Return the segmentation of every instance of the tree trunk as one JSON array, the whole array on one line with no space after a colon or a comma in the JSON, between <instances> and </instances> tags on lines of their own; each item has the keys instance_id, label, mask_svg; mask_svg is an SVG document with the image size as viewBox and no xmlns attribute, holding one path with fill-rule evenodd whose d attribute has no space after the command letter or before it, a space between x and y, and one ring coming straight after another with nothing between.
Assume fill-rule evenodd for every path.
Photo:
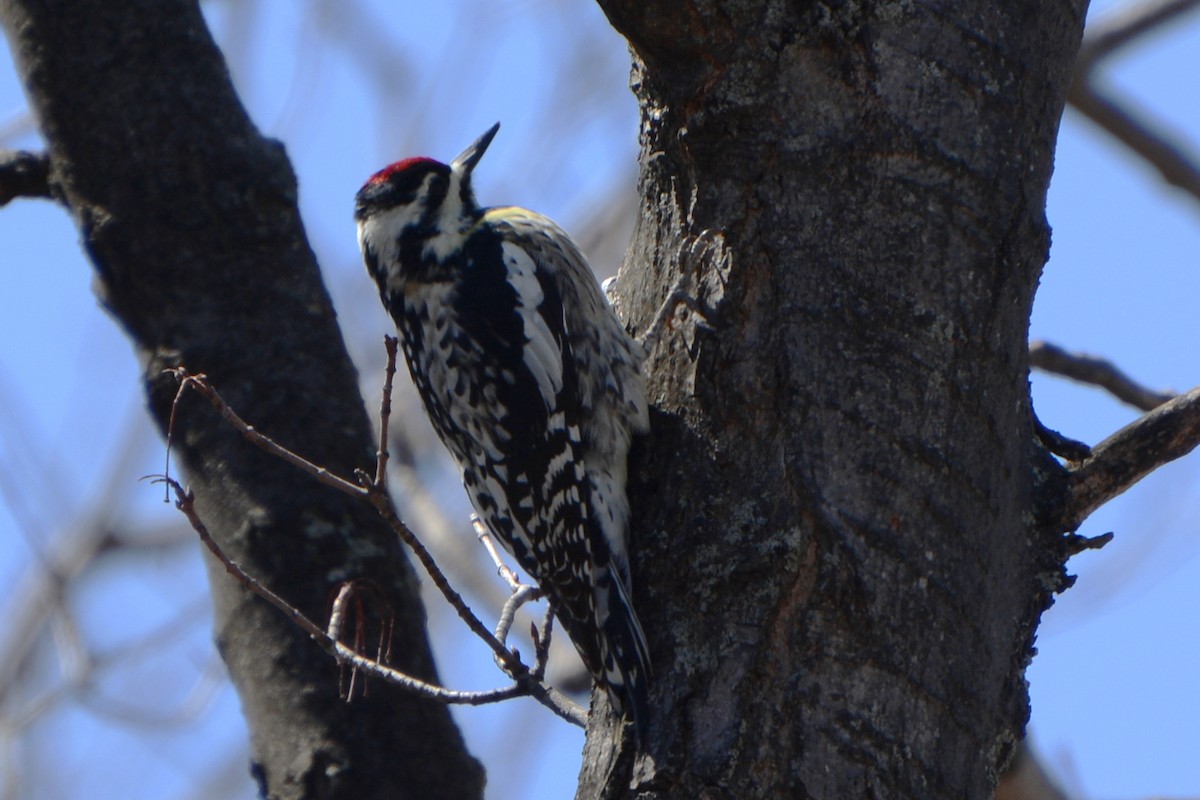
<instances>
[{"instance_id":1,"label":"tree trunk","mask_svg":"<svg viewBox=\"0 0 1200 800\"><path fill-rule=\"evenodd\" d=\"M73 215L96 269L101 299L130 334L142 364L151 413L166 431L177 382L162 370L178 366L206 374L244 418L284 444L342 475L373 464L374 444L352 367L298 215L295 180L280 144L262 138L244 113L194 0L131 2L127 0L5 0L0 15L49 151L51 188ZM247 593L218 567L209 570L216 609L216 640L240 695L251 733L253 771L265 796L273 798L470 798L482 794L482 769L467 752L446 707L377 684L365 700L341 702L337 665L286 617ZM395 537L367 507L317 485L293 468L255 451L194 394L181 403L171 445L196 496L196 508L224 550L306 614L324 620L335 585L353 578L368 578L388 599L395 614L395 666L427 679L435 678L415 579Z\"/></svg>"},{"instance_id":2,"label":"tree trunk","mask_svg":"<svg viewBox=\"0 0 1200 800\"><path fill-rule=\"evenodd\" d=\"M1010 757L1029 713L1024 676L1039 616L1066 582L1063 532L1039 521L1062 470L1035 441L1027 375L1027 330L1032 300L1050 240L1044 210L1055 144L1086 3L852 4L599 0L634 49L634 90L641 104L641 217L618 289L627 318L644 325L681 274L698 310L680 310L648 361L653 430L631 463L635 594L655 665L648 753L632 762L610 763L605 732L590 731L578 797L701 798L986 798Z\"/></svg>"}]
</instances>

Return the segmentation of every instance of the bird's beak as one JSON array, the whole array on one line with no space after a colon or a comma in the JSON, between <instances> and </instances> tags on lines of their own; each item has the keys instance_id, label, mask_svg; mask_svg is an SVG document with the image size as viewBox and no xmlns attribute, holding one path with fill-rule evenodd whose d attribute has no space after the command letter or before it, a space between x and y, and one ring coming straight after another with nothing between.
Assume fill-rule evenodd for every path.
<instances>
[{"instance_id":1,"label":"bird's beak","mask_svg":"<svg viewBox=\"0 0 1200 800\"><path fill-rule=\"evenodd\" d=\"M453 169L460 171L465 175L469 176L476 165L481 158L500 127L500 123L498 122L455 158L451 165Z\"/></svg>"}]
</instances>

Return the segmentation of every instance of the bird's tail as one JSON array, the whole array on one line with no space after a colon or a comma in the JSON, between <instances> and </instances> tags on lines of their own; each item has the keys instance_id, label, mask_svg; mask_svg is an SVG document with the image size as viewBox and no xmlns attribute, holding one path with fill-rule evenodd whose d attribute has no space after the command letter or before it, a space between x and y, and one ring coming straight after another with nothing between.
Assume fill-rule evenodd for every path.
<instances>
[{"instance_id":1,"label":"bird's tail","mask_svg":"<svg viewBox=\"0 0 1200 800\"><path fill-rule=\"evenodd\" d=\"M619 713L624 713L633 723L636 736L639 742L645 741L644 735L648 721L648 692L651 675L651 665L646 639L633 607L628 589L620 575L610 571L608 585L597 587L597 604L600 615L600 647L602 679L613 705Z\"/></svg>"}]
</instances>

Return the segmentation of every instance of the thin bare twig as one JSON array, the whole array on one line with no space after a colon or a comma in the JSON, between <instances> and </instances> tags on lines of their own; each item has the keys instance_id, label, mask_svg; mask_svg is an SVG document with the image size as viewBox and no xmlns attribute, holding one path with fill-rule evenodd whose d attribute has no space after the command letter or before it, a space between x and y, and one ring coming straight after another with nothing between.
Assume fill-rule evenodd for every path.
<instances>
[{"instance_id":1,"label":"thin bare twig","mask_svg":"<svg viewBox=\"0 0 1200 800\"><path fill-rule=\"evenodd\" d=\"M348 613L351 599L358 605L358 599L353 580L342 584L339 588L330 612L326 632L333 641L342 641L342 627ZM346 680L347 666L339 663L339 695L342 700L348 702L353 700L358 683L359 671L354 667L349 668L349 681ZM360 625L356 627L353 647L357 653L364 649L361 634L361 614L359 614ZM374 659L382 664L387 663L378 653ZM363 696L367 691L367 682L363 680Z\"/></svg>"},{"instance_id":2,"label":"thin bare twig","mask_svg":"<svg viewBox=\"0 0 1200 800\"><path fill-rule=\"evenodd\" d=\"M540 631L537 626L531 624L531 634L535 647L535 663L534 674L541 677L548 662L552 630L554 618L553 607L549 604L546 609Z\"/></svg>"},{"instance_id":3,"label":"thin bare twig","mask_svg":"<svg viewBox=\"0 0 1200 800\"><path fill-rule=\"evenodd\" d=\"M498 574L515 594L520 589L522 585L515 572L504 563L491 537L490 533L476 514L471 514L471 523L477 537L483 545L495 565Z\"/></svg>"},{"instance_id":4,"label":"thin bare twig","mask_svg":"<svg viewBox=\"0 0 1200 800\"><path fill-rule=\"evenodd\" d=\"M469 608L463 598L450 584L428 551L403 524L397 515L385 490L381 487L370 485L367 489L367 498L390 527L397 532L414 553L433 582L471 631L488 645L510 673L517 677L526 671L525 665L501 642L492 633Z\"/></svg>"},{"instance_id":5,"label":"thin bare twig","mask_svg":"<svg viewBox=\"0 0 1200 800\"><path fill-rule=\"evenodd\" d=\"M1183 14L1200 7L1200 0L1150 0L1113 16L1090 28L1084 38L1077 61L1075 75L1068 97L1070 104L1157 169L1167 182L1182 189L1200 201L1200 167L1160 130L1143 116L1135 115L1126 104L1118 103L1111 89L1103 86L1098 74L1100 65L1106 58L1146 33L1159 28Z\"/></svg>"},{"instance_id":6,"label":"thin bare twig","mask_svg":"<svg viewBox=\"0 0 1200 800\"><path fill-rule=\"evenodd\" d=\"M350 666L372 676L403 687L429 698L449 703L476 705L490 703L530 693L527 687L519 681L510 686L492 690L475 692L451 690L421 680L367 658L333 638L300 611L248 573L239 565L226 555L210 534L194 508L194 498L174 479L165 476L155 479L165 482L175 494L177 508L183 513L206 547L232 577L285 614L340 663Z\"/></svg>"},{"instance_id":7,"label":"thin bare twig","mask_svg":"<svg viewBox=\"0 0 1200 800\"><path fill-rule=\"evenodd\" d=\"M329 637L322 629L277 595L248 575L222 553L217 556L225 567L249 588L285 613L341 663L361 669L366 673L446 702L475 705L527 694L567 721L582 726L586 724L586 711L557 691L534 678L531 669L484 625L449 582L428 551L397 515L384 485L361 470L357 472L358 484L347 480L285 448L259 432L237 415L202 374L193 375L181 368L172 371L183 389L190 388L202 394L247 441L297 467L324 484L358 498L365 498L416 556L434 584L470 630L492 650L498 661L516 682L514 686L488 692L464 692L437 687L375 663ZM162 479L176 492L178 506L199 533L202 524L191 507L190 496L168 475ZM210 550L220 550L205 530L200 536ZM396 353L394 347L389 347L389 370L394 372ZM173 426L175 411L174 407L169 432Z\"/></svg>"},{"instance_id":8,"label":"thin bare twig","mask_svg":"<svg viewBox=\"0 0 1200 800\"><path fill-rule=\"evenodd\" d=\"M499 640L506 643L509 632L514 621L517 610L523 605L540 598L540 591L536 586L528 585L519 585L502 608L494 635Z\"/></svg>"},{"instance_id":9,"label":"thin bare twig","mask_svg":"<svg viewBox=\"0 0 1200 800\"><path fill-rule=\"evenodd\" d=\"M385 485L389 454L388 447L388 430L392 407L393 380L396 371L398 338L390 336L385 336L384 341L387 357L380 409L380 431L377 452L377 463L374 484L381 486Z\"/></svg>"},{"instance_id":10,"label":"thin bare twig","mask_svg":"<svg viewBox=\"0 0 1200 800\"><path fill-rule=\"evenodd\" d=\"M208 399L221 416L243 435L245 439L261 449L299 468L324 484L355 497L363 497L370 493L368 489L352 481L345 479L289 450L259 432L237 415L212 386L203 373L192 374L182 367L169 370L181 384L174 401L168 425L168 452L181 396L188 389L193 389Z\"/></svg>"},{"instance_id":11,"label":"thin bare twig","mask_svg":"<svg viewBox=\"0 0 1200 800\"><path fill-rule=\"evenodd\" d=\"M1155 469L1190 452L1200 444L1200 386L1165 403L1114 434L1094 448L1092 456L1068 472L1068 494L1062 522L1062 529L1073 531L1098 507L1125 491Z\"/></svg>"},{"instance_id":12,"label":"thin bare twig","mask_svg":"<svg viewBox=\"0 0 1200 800\"><path fill-rule=\"evenodd\" d=\"M1149 0L1138 5L1126 6L1099 21L1088 26L1078 59L1089 71L1099 59L1112 55L1125 46L1135 42L1137 38L1151 32L1172 21L1183 14L1200 7L1200 0Z\"/></svg>"},{"instance_id":13,"label":"thin bare twig","mask_svg":"<svg viewBox=\"0 0 1200 800\"><path fill-rule=\"evenodd\" d=\"M428 551L400 519L391 503L385 484L377 483L363 471L358 472L359 483L347 480L285 448L259 432L239 417L211 385L203 374L191 374L182 369L171 370L181 383L181 388L191 388L205 396L222 416L251 443L263 450L297 467L322 483L352 496L367 499L388 524L416 556L435 585L471 630L478 636L518 675L524 668L493 635L491 631L473 614L461 596L450 584ZM173 408L168 437L173 426L175 413ZM174 403L177 407L179 400L178 395Z\"/></svg>"},{"instance_id":14,"label":"thin bare twig","mask_svg":"<svg viewBox=\"0 0 1200 800\"><path fill-rule=\"evenodd\" d=\"M506 642L508 630L513 622L516 610L523 604L542 598L543 594L538 587L522 583L518 575L505 564L489 532L478 515L472 514L471 521L477 536L495 565L497 573L511 590L512 594L504 605L496 633L498 638ZM548 603L541 626L530 623L530 635L535 651L535 664L531 671L538 681L543 679L549 658L554 614L553 606ZM559 684L584 687L591 684L591 676L581 669L574 672L559 676ZM579 714L585 713L580 709Z\"/></svg>"},{"instance_id":15,"label":"thin bare twig","mask_svg":"<svg viewBox=\"0 0 1200 800\"><path fill-rule=\"evenodd\" d=\"M328 636L335 641L341 641L342 626L345 620L349 601L354 595L353 580L341 585L333 603L326 631Z\"/></svg>"},{"instance_id":16,"label":"thin bare twig","mask_svg":"<svg viewBox=\"0 0 1200 800\"><path fill-rule=\"evenodd\" d=\"M1108 360L1084 354L1070 353L1052 344L1042 341L1037 341L1030 344L1030 364L1035 368L1105 389L1118 399L1143 411L1149 411L1175 397L1174 393L1158 392L1141 385L1129 377Z\"/></svg>"},{"instance_id":17,"label":"thin bare twig","mask_svg":"<svg viewBox=\"0 0 1200 800\"><path fill-rule=\"evenodd\" d=\"M352 647L355 652L362 653L366 651L367 612L364 597L369 598L379 610L378 615L380 619L379 639L376 645L374 659L378 663L387 665L391 658L391 648L394 629L394 615L390 604L382 592L370 581L357 579L345 582L340 586L331 608L329 621L326 630L330 638L336 641L342 641L342 628L350 612L354 611L354 627L352 637ZM349 670L349 683L345 681L346 665L340 665L342 672L341 697L348 701L353 699L359 683L359 670L353 666ZM362 681L362 693L365 697L369 692L369 683Z\"/></svg>"},{"instance_id":18,"label":"thin bare twig","mask_svg":"<svg viewBox=\"0 0 1200 800\"><path fill-rule=\"evenodd\" d=\"M477 515L471 514L471 521L477 536L489 554L499 575L509 587L512 593L502 610L495 634L499 639L507 644L507 636L515 618L516 612L523 604L543 598L541 590L536 586L522 583L516 573L505 564L493 541L492 536ZM530 637L534 646L536 662L530 672L539 682L543 679L549 657L554 614L553 606L548 604L540 627L535 623L530 623ZM584 673L584 682L590 683L591 678Z\"/></svg>"}]
</instances>

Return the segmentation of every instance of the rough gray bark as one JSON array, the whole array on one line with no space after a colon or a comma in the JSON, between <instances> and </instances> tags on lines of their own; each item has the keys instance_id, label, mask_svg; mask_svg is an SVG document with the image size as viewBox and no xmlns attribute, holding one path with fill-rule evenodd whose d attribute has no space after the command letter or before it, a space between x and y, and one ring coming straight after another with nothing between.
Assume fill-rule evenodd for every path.
<instances>
[{"instance_id":1,"label":"rough gray bark","mask_svg":"<svg viewBox=\"0 0 1200 800\"><path fill-rule=\"evenodd\" d=\"M604 731L590 731L578 797L701 798L988 798L1029 714L1024 674L1039 616L1066 584L1063 530L1050 523L1066 491L1061 469L1035 441L1028 385L1027 330L1031 304L1050 238L1043 211L1058 128L1087 2L911 4L599 0L634 51L634 89L641 106L641 214L619 288L627 317L644 325L680 274L689 274L706 326L680 319L651 357L652 434L632 463L636 600L656 665L647 755L613 764Z\"/></svg>"},{"instance_id":2,"label":"rough gray bark","mask_svg":"<svg viewBox=\"0 0 1200 800\"><path fill-rule=\"evenodd\" d=\"M75 218L96 270L102 300L133 338L153 416L165 431L176 382L162 370L180 365L207 375L241 415L277 440L343 475L374 463L370 428L345 348L297 212L295 179L280 144L264 139L245 116L194 0L5 0L0 15L48 149L51 190ZM239 692L251 733L255 777L271 798L468 798L482 795L483 771L466 751L446 708L380 685L351 705L338 699L338 670L329 657L278 612L248 595L218 568L211 571L217 642ZM181 405L173 445L202 517L227 553L313 618L324 619L334 586L351 578L368 578L389 597L396 615L395 665L422 678L435 679L416 582L396 540L365 504L356 504L248 446L195 395Z\"/></svg>"}]
</instances>

